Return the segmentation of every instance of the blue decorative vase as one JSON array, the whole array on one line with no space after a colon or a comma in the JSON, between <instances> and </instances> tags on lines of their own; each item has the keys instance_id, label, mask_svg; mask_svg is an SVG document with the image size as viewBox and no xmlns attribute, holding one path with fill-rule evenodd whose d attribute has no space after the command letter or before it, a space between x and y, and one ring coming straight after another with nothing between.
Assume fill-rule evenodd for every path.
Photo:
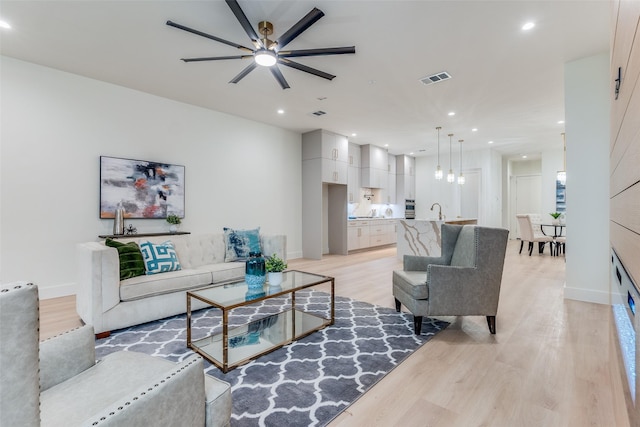
<instances>
[{"instance_id":1,"label":"blue decorative vase","mask_svg":"<svg viewBox=\"0 0 640 427\"><path fill-rule=\"evenodd\" d=\"M246 261L245 272L245 281L248 285L249 289L261 288L265 282L266 278L266 273L265 260L262 256L260 252L250 252L250 258Z\"/></svg>"}]
</instances>

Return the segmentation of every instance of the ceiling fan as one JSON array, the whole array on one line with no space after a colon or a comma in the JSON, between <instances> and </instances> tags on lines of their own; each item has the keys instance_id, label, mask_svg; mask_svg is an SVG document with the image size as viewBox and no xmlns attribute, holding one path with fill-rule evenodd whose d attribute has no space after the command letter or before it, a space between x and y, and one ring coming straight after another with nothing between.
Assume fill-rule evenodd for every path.
<instances>
[{"instance_id":1,"label":"ceiling fan","mask_svg":"<svg viewBox=\"0 0 640 427\"><path fill-rule=\"evenodd\" d=\"M280 50L292 41L317 21L325 15L321 10L314 8L274 42L267 37L273 33L273 25L267 21L261 21L258 25L258 29L262 37L260 39L236 0L226 0L226 2L253 43L254 48L250 48L176 23L169 20L165 24L236 48L248 53L243 55L189 58L181 58L185 62L193 62L238 59L254 59L251 63L229 82L237 83L259 65L268 67L275 78L284 90L290 87L277 65L279 64L312 74L332 81L336 76L293 61L289 59L295 57L355 54L355 46L296 50Z\"/></svg>"}]
</instances>

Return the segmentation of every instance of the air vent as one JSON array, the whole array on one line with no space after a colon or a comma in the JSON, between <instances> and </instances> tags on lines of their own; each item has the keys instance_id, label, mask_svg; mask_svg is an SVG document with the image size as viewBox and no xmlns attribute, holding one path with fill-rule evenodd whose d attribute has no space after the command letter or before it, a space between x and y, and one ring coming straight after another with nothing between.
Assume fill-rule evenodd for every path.
<instances>
[{"instance_id":1,"label":"air vent","mask_svg":"<svg viewBox=\"0 0 640 427\"><path fill-rule=\"evenodd\" d=\"M327 113L321 110L319 110L311 113L316 116L321 116L326 114Z\"/></svg>"},{"instance_id":2,"label":"air vent","mask_svg":"<svg viewBox=\"0 0 640 427\"><path fill-rule=\"evenodd\" d=\"M447 80L453 77L448 73L449 72L443 71L444 72L437 73L433 75L425 77L420 79L420 82L424 84L424 85L428 85L446 80Z\"/></svg>"}]
</instances>

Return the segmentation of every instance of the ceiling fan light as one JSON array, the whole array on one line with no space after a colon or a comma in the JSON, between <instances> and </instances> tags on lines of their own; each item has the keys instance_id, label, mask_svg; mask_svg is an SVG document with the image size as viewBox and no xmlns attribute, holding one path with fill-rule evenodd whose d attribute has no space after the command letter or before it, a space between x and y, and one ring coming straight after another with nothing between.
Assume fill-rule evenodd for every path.
<instances>
[{"instance_id":1,"label":"ceiling fan light","mask_svg":"<svg viewBox=\"0 0 640 427\"><path fill-rule=\"evenodd\" d=\"M258 65L268 67L272 66L276 64L277 60L275 52L265 49L261 49L256 52L254 56L254 60Z\"/></svg>"}]
</instances>

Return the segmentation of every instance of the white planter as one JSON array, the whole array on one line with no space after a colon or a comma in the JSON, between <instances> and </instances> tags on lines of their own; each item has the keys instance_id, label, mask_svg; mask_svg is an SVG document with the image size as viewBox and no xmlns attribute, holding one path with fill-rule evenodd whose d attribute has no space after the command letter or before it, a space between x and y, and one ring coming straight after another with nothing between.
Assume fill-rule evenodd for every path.
<instances>
[{"instance_id":1,"label":"white planter","mask_svg":"<svg viewBox=\"0 0 640 427\"><path fill-rule=\"evenodd\" d=\"M283 277L283 272L268 272L268 282L270 286L278 286L282 283Z\"/></svg>"}]
</instances>

